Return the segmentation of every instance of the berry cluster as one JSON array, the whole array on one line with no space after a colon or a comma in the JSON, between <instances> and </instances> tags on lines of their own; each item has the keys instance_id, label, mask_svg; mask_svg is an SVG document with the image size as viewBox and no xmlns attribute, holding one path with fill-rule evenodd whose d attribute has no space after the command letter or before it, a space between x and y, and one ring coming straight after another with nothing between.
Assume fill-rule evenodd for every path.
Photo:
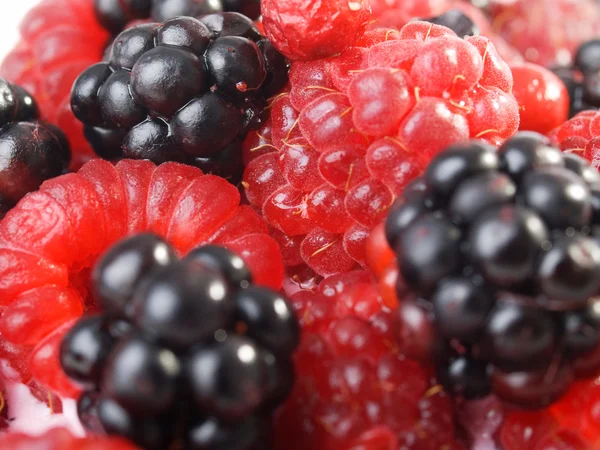
<instances>
[{"instance_id":1,"label":"berry cluster","mask_svg":"<svg viewBox=\"0 0 600 450\"><path fill-rule=\"evenodd\" d=\"M254 20L260 16L260 0L94 0L94 8L99 23L109 31L115 34L121 32L130 22L150 18L155 21L162 22L180 16L197 16L222 12L239 12Z\"/></svg>"},{"instance_id":2,"label":"berry cluster","mask_svg":"<svg viewBox=\"0 0 600 450\"><path fill-rule=\"evenodd\" d=\"M597 168L600 166L600 126L600 113L595 110L584 110L559 126L550 134L550 138L565 152L578 154L591 163L591 165Z\"/></svg>"},{"instance_id":3,"label":"berry cluster","mask_svg":"<svg viewBox=\"0 0 600 450\"><path fill-rule=\"evenodd\" d=\"M69 146L62 131L55 126L38 121L39 113L35 100L21 87L17 85L12 85L0 77L0 158L2 165L0 172L0 218L24 196L28 193L37 189L46 180L61 175L68 167L71 156Z\"/></svg>"},{"instance_id":4,"label":"berry cluster","mask_svg":"<svg viewBox=\"0 0 600 450\"><path fill-rule=\"evenodd\" d=\"M6 56L0 68L0 75L13 83L20 85L36 99L42 119L61 128L66 135L73 153L72 168L78 168L94 154L84 137L82 125L74 116L69 103L71 87L76 78L86 67L101 60L109 36L96 21L93 10L93 3L89 0L43 0L28 13L20 25L21 40L14 50Z\"/></svg>"},{"instance_id":5,"label":"berry cluster","mask_svg":"<svg viewBox=\"0 0 600 450\"><path fill-rule=\"evenodd\" d=\"M241 195L235 187L221 178L203 174L199 169L175 163L166 163L157 167L147 161L123 160L115 166L98 158L83 166L78 173L64 175L45 182L38 191L27 195L0 222L0 302L3 310L0 319L0 357L3 361L1 367L8 365L14 370L10 378L24 383L32 378L44 386L69 398L77 392L60 371L57 353L61 338L84 310L97 311L97 299L91 294L90 271L98 256L116 241L129 234L148 231L167 239L179 254L185 254L197 246L208 243L225 247L241 256L251 271L256 284L279 289L283 279L283 267L278 246L268 234L266 224L249 206L239 205Z\"/></svg>"},{"instance_id":6,"label":"berry cluster","mask_svg":"<svg viewBox=\"0 0 600 450\"><path fill-rule=\"evenodd\" d=\"M287 83L287 62L257 30L250 19L238 13L218 13L197 18L179 17L164 22L139 25L123 32L113 41L108 61L92 65L80 75L73 86L71 102L73 112L85 125L85 134L97 154L106 159L121 158L148 159L156 163L167 161L184 162L231 179L239 178L241 171L240 143L248 129L257 127L264 121L266 100Z\"/></svg>"},{"instance_id":7,"label":"berry cluster","mask_svg":"<svg viewBox=\"0 0 600 450\"><path fill-rule=\"evenodd\" d=\"M498 151L481 143L450 147L433 160L422 177L405 190L403 197L394 207L386 222L387 239L398 255L398 266L402 281L398 295L403 298L405 285L433 315L440 341L438 346L440 377L452 391L469 398L487 395L490 386L496 394L512 402L527 406L540 406L549 404L564 393L575 376L587 376L599 367L591 355L600 345L600 309L593 299L600 291L600 245L595 238L600 222L600 175L581 158L573 154L564 155L539 134L522 133L507 141Z\"/></svg>"},{"instance_id":8,"label":"berry cluster","mask_svg":"<svg viewBox=\"0 0 600 450\"><path fill-rule=\"evenodd\" d=\"M89 428L124 436L146 449L166 449L177 440L187 449L235 448L240 450L253 448L268 439L272 411L286 398L293 385L293 370L291 356L299 341L299 327L290 303L274 291L253 286L250 272L240 257L219 246L203 246L192 251L182 260L178 260L172 248L163 240L152 234L141 234L117 243L100 261L93 272L94 288L105 314L80 319L66 335L61 346L61 364L66 373L86 388L78 403L79 418Z\"/></svg>"},{"instance_id":9,"label":"berry cluster","mask_svg":"<svg viewBox=\"0 0 600 450\"><path fill-rule=\"evenodd\" d=\"M278 450L302 450L307 448L323 450L354 449L463 450L455 434L451 400L441 387L433 382L431 375L425 367L404 357L404 348L396 344L392 314L382 307L377 287L368 272L353 271L330 277L322 282L314 292L300 291L291 298L302 324L302 340L295 356L297 379L292 395L277 415L274 448Z\"/></svg>"},{"instance_id":10,"label":"berry cluster","mask_svg":"<svg viewBox=\"0 0 600 450\"><path fill-rule=\"evenodd\" d=\"M434 155L448 145L478 137L498 145L517 130L519 121L518 106L511 92L513 81L509 67L497 54L492 43L484 37L472 36L461 39L450 28L422 21L413 21L399 31L380 29L366 32L356 45L337 57L304 62L293 62L290 72L290 88L276 97L272 103L271 120L256 133L250 133L245 144L245 161L247 165L243 180L247 198L252 205L260 209L284 249L285 264L289 266L305 263L322 276L352 270L357 263L365 266L364 243L370 229L382 220L394 199Z\"/></svg>"}]
</instances>

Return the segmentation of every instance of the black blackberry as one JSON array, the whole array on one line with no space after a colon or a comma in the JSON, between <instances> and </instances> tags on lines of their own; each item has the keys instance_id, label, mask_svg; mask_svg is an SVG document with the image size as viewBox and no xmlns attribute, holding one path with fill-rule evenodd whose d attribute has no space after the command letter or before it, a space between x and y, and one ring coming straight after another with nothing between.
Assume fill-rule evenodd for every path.
<instances>
[{"instance_id":1,"label":"black blackberry","mask_svg":"<svg viewBox=\"0 0 600 450\"><path fill-rule=\"evenodd\" d=\"M289 302L276 292L252 285L252 275L240 257L223 248L209 245L197 248L180 261L168 244L153 234L141 234L116 243L96 266L93 273L95 293L104 313L80 319L66 335L61 346L61 364L68 375L86 388L78 403L78 413L83 424L89 429L125 436L143 448L161 450L174 447L192 450L223 448L240 450L268 448L272 411L283 402L291 390L294 380L292 355L299 341L299 325Z\"/></svg>"},{"instance_id":2,"label":"black blackberry","mask_svg":"<svg viewBox=\"0 0 600 450\"><path fill-rule=\"evenodd\" d=\"M99 23L110 32L117 34L123 30L129 22L137 20L151 19L158 22L162 22L180 16L189 16L196 17L202 15L223 12L238 12L254 20L258 19L261 13L260 6L260 0L94 0L95 12Z\"/></svg>"},{"instance_id":3,"label":"black blackberry","mask_svg":"<svg viewBox=\"0 0 600 450\"><path fill-rule=\"evenodd\" d=\"M423 176L412 184L391 210L386 223L386 237L397 254L400 278L398 295L405 297L407 288L417 295L432 315L438 337L437 349L441 378L452 392L467 397L485 396L491 388L497 395L526 407L543 406L556 400L567 388L574 377L588 375L591 369L600 371L600 365L580 364L600 351L600 304L596 299L600 291L600 202L596 199L600 184L600 174L577 155L565 155L551 146L548 139L535 133L523 132L509 140L498 150L478 142L450 147L431 162Z\"/></svg>"},{"instance_id":4,"label":"black blackberry","mask_svg":"<svg viewBox=\"0 0 600 450\"><path fill-rule=\"evenodd\" d=\"M46 180L60 175L67 170L70 162L70 150L65 136L57 127L38 121L39 113L35 100L20 86L10 84L4 79L0 77L0 219L24 196L28 193L37 189Z\"/></svg>"},{"instance_id":5,"label":"black blackberry","mask_svg":"<svg viewBox=\"0 0 600 450\"><path fill-rule=\"evenodd\" d=\"M73 112L85 125L85 135L98 155L107 159L130 158L151 160L158 164L167 161L183 162L236 181L242 174L241 143L247 131L260 125L265 119L267 99L277 93L287 82L288 63L258 31L250 19L240 14L227 12L203 16L198 19L190 17L178 17L162 23L143 24L125 31L114 39L108 61L91 66L80 75L73 86L71 101Z\"/></svg>"}]
</instances>

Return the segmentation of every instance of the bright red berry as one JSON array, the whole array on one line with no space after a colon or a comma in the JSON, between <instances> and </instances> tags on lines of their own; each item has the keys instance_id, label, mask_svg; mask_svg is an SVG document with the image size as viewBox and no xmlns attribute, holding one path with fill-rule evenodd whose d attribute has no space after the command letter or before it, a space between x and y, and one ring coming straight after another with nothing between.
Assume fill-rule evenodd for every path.
<instances>
[{"instance_id":1,"label":"bright red berry","mask_svg":"<svg viewBox=\"0 0 600 450\"><path fill-rule=\"evenodd\" d=\"M519 104L520 120L520 130L536 131L545 134L562 124L568 119L569 109L569 94L563 82L553 73L541 66L528 63L511 66L514 82L513 93Z\"/></svg>"},{"instance_id":2,"label":"bright red berry","mask_svg":"<svg viewBox=\"0 0 600 450\"><path fill-rule=\"evenodd\" d=\"M292 60L311 60L330 56L341 53L353 44L364 30L370 17L370 11L369 2L365 0L332 0L325 2L306 2L302 0L263 0L261 4L264 28L267 35L279 51Z\"/></svg>"},{"instance_id":3,"label":"bright red berry","mask_svg":"<svg viewBox=\"0 0 600 450\"><path fill-rule=\"evenodd\" d=\"M262 129L247 138L245 156L247 164L243 183L247 198L254 207L261 209L269 225L280 232L278 240L289 244L290 256L285 263L289 266L304 263L322 277L367 266L368 253L365 244L370 230L382 221L395 198L411 180L418 176L427 162L444 147L478 137L498 145L518 129L518 105L512 93L512 75L508 66L497 53L493 44L487 38L471 36L461 40L450 28L414 20L399 31L379 29L365 32L356 45L339 56L312 61L294 62L291 67L289 89L272 99L271 119Z\"/></svg>"},{"instance_id":4,"label":"bright red berry","mask_svg":"<svg viewBox=\"0 0 600 450\"><path fill-rule=\"evenodd\" d=\"M54 428L40 436L31 436L21 433L10 433L0 437L0 448L4 448L14 450L29 450L33 449L56 450L100 450L109 448L112 450L136 450L137 447L124 439L112 437L92 436L81 438L74 437L70 432L62 428Z\"/></svg>"},{"instance_id":5,"label":"bright red berry","mask_svg":"<svg viewBox=\"0 0 600 450\"><path fill-rule=\"evenodd\" d=\"M11 344L28 350L2 352L26 382L27 370L22 370L21 359L31 357L29 368L37 380L65 395L72 394L72 388L58 369L57 350L64 324L80 316L84 310L97 308L90 290L90 270L98 256L119 238L133 232L150 231L166 238L182 255L200 243L220 244L239 254L252 270L255 282L279 289L283 279L283 268L279 246L267 233L265 222L248 206L239 206L240 196L238 190L222 178L203 174L199 169L174 163L167 163L157 167L147 161L123 160L115 166L103 160L94 160L83 166L78 173L66 175L44 183L39 191L26 196L0 223L0 271L1 275L0 294L3 313L0 319L0 334Z\"/></svg>"}]
</instances>

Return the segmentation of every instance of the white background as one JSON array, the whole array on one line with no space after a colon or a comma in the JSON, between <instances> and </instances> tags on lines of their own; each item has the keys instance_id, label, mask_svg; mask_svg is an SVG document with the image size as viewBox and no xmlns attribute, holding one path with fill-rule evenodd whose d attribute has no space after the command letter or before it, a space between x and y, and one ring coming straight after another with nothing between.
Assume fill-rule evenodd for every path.
<instances>
[{"instance_id":1,"label":"white background","mask_svg":"<svg viewBox=\"0 0 600 450\"><path fill-rule=\"evenodd\" d=\"M9 52L18 41L19 36L18 29L21 20L28 10L32 8L36 4L41 0L0 0L0 59L3 59L5 55Z\"/></svg>"}]
</instances>

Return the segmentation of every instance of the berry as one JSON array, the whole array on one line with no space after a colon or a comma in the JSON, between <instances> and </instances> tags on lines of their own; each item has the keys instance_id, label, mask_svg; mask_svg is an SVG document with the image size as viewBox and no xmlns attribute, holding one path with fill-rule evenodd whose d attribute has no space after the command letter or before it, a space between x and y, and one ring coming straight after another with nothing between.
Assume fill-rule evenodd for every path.
<instances>
[{"instance_id":1,"label":"berry","mask_svg":"<svg viewBox=\"0 0 600 450\"><path fill-rule=\"evenodd\" d=\"M103 314L80 319L66 334L60 348L60 361L65 372L87 389L79 399L79 414L83 423L92 430L121 435L148 449L169 448L173 442L183 442L185 448L213 447L221 442L241 445L239 450L252 448L263 440L270 426L272 411L285 400L293 384L293 367L291 357L299 342L300 330L292 305L286 298L267 288L250 285L250 270L238 256L225 248L216 246L200 247L180 261L167 243L155 235L141 234L129 238L112 247L95 268L95 290L104 294L106 304L120 306ZM133 273L116 280L114 272L119 263L132 258L135 247L148 263L144 267L134 264ZM147 248L162 249L163 259L151 258ZM235 283L245 277L245 284ZM116 331L126 327L126 332Z\"/></svg>"},{"instance_id":2,"label":"berry","mask_svg":"<svg viewBox=\"0 0 600 450\"><path fill-rule=\"evenodd\" d=\"M300 0L264 0L261 4L263 16L263 23L266 34L280 52L292 60L312 60L326 57L341 53L353 45L365 29L369 18L369 3L363 0L354 1L334 0L322 5L313 5L309 7Z\"/></svg>"},{"instance_id":3,"label":"berry","mask_svg":"<svg viewBox=\"0 0 600 450\"><path fill-rule=\"evenodd\" d=\"M393 319L389 311L382 309L378 288L366 272L351 272L324 279L315 292L301 291L291 297L303 327L301 343L296 355L297 381L291 396L278 413L275 425L275 449L299 449L308 447L322 449L400 448L426 450L437 450L441 448L460 448L455 434L450 399L441 387L434 382L423 366L404 357L404 347L396 345L391 334ZM339 308L352 303L356 306L343 314Z\"/></svg>"},{"instance_id":4,"label":"berry","mask_svg":"<svg viewBox=\"0 0 600 450\"><path fill-rule=\"evenodd\" d=\"M93 5L90 0L44 0L29 12L20 25L21 41L17 46L4 60L0 69L0 75L26 89L36 100L43 120L58 126L65 132L73 153L72 168L77 168L92 156L93 152L84 137L81 124L76 120L69 106L69 93L75 79L83 69L101 60L108 35L98 24L94 16Z\"/></svg>"},{"instance_id":5,"label":"berry","mask_svg":"<svg viewBox=\"0 0 600 450\"><path fill-rule=\"evenodd\" d=\"M534 131L545 134L564 123L568 119L569 109L569 95L565 86L559 78L548 70L535 64L525 63L511 66L514 82L513 93L520 107L520 130Z\"/></svg>"},{"instance_id":6,"label":"berry","mask_svg":"<svg viewBox=\"0 0 600 450\"><path fill-rule=\"evenodd\" d=\"M397 297L407 299L407 291L425 299L412 304L431 318L437 333L437 344L427 346L435 353L439 373L450 391L467 398L484 396L491 391L508 402L527 407L541 407L553 403L565 393L575 377L600 369L596 363L581 370L580 361L593 361L596 349L600 347L600 331L594 299L600 290L600 248L595 237L594 206L591 193L599 177L584 161L550 147L547 137L531 132L523 132L506 142L497 150L477 142L449 147L433 159L420 181L414 183L393 208L387 220L386 235L397 256L398 272ZM409 322L403 314L398 326L403 334ZM383 243L377 252L385 251Z\"/></svg>"},{"instance_id":7,"label":"berry","mask_svg":"<svg viewBox=\"0 0 600 450\"><path fill-rule=\"evenodd\" d=\"M40 436L31 436L21 433L12 433L4 434L0 439L0 446L3 448L9 448L13 450L26 450L36 448L43 448L49 450L96 450L102 448L110 448L114 450L136 450L138 448L126 440L116 437L109 437L91 436L83 438L74 437L70 432L62 428L54 428Z\"/></svg>"},{"instance_id":8,"label":"berry","mask_svg":"<svg viewBox=\"0 0 600 450\"><path fill-rule=\"evenodd\" d=\"M489 40L475 35L461 40L449 28L414 20L397 33L391 31L375 42L352 47L340 56L314 61L292 63L290 74L290 89L273 99L270 120L258 131L249 135L245 144L247 165L242 182L248 201L261 210L269 225L285 235L282 239L294 242L295 253L285 264L289 266L304 263L322 277L354 269L357 264L366 268L367 258L365 244L369 231L383 220L388 209L410 181L419 175L427 162L445 146L477 137L498 145L518 128L518 106L512 94L512 76L508 67L499 57ZM377 31L366 31L362 39L380 36ZM447 58L449 53L455 54L457 59Z\"/></svg>"},{"instance_id":9,"label":"berry","mask_svg":"<svg viewBox=\"0 0 600 450\"><path fill-rule=\"evenodd\" d=\"M600 163L599 143L600 129L598 127L600 114L595 111L588 110L579 113L558 127L550 134L551 138L564 152L573 154L588 161L593 167L597 168Z\"/></svg>"},{"instance_id":10,"label":"berry","mask_svg":"<svg viewBox=\"0 0 600 450\"><path fill-rule=\"evenodd\" d=\"M0 157L4 163L0 178L0 218L28 193L37 189L47 179L61 175L68 167L70 159L70 150L63 134L58 128L37 120L39 114L35 100L24 90L20 87L9 83L0 76Z\"/></svg>"},{"instance_id":11,"label":"berry","mask_svg":"<svg viewBox=\"0 0 600 450\"><path fill-rule=\"evenodd\" d=\"M190 16L195 17L207 14L219 13L224 11L240 13L255 21L260 15L260 0L254 0L123 0L94 0L94 8L96 16L101 25L113 34L117 34L133 21L151 18L159 23L180 16Z\"/></svg>"},{"instance_id":12,"label":"berry","mask_svg":"<svg viewBox=\"0 0 600 450\"><path fill-rule=\"evenodd\" d=\"M58 346L71 321L81 316L84 308L93 311L103 308L123 318L129 317L124 304L140 283L141 274L160 269L172 261L176 254L185 254L201 243L221 245L236 253L247 265L255 283L279 289L284 277L279 249L275 241L266 235L267 228L261 218L248 206L239 206L239 192L222 178L204 174L198 169L174 163L166 163L158 167L147 161L123 161L114 166L102 160L94 160L85 165L78 173L65 175L46 182L35 192L22 199L1 222L0 265L4 282L1 287L3 311L0 328L3 338L22 349L18 356L8 358L18 367L31 355L31 371L38 381L66 395L74 395L73 388L56 369ZM96 271L91 271L95 260L112 244L127 234L149 232L166 238L175 250L154 236L143 234L109 252Z\"/></svg>"},{"instance_id":13,"label":"berry","mask_svg":"<svg viewBox=\"0 0 600 450\"><path fill-rule=\"evenodd\" d=\"M71 104L74 114L86 125L86 134L98 155L110 159L120 158L149 159L157 164L167 161L185 162L232 179L239 178L241 155L239 141L249 129L256 127L263 121L265 100L287 83L287 63L259 33L249 18L237 13L219 13L199 18L179 17L160 23L148 23L125 30L114 39L108 61L91 66L80 75L73 86ZM123 153L115 152L116 143Z\"/></svg>"},{"instance_id":14,"label":"berry","mask_svg":"<svg viewBox=\"0 0 600 450\"><path fill-rule=\"evenodd\" d=\"M598 20L600 13L594 0L560 0L549 3L542 0L502 2L492 8L494 28L529 61L543 66L566 65L570 63L577 48L581 43L598 35Z\"/></svg>"}]
</instances>

